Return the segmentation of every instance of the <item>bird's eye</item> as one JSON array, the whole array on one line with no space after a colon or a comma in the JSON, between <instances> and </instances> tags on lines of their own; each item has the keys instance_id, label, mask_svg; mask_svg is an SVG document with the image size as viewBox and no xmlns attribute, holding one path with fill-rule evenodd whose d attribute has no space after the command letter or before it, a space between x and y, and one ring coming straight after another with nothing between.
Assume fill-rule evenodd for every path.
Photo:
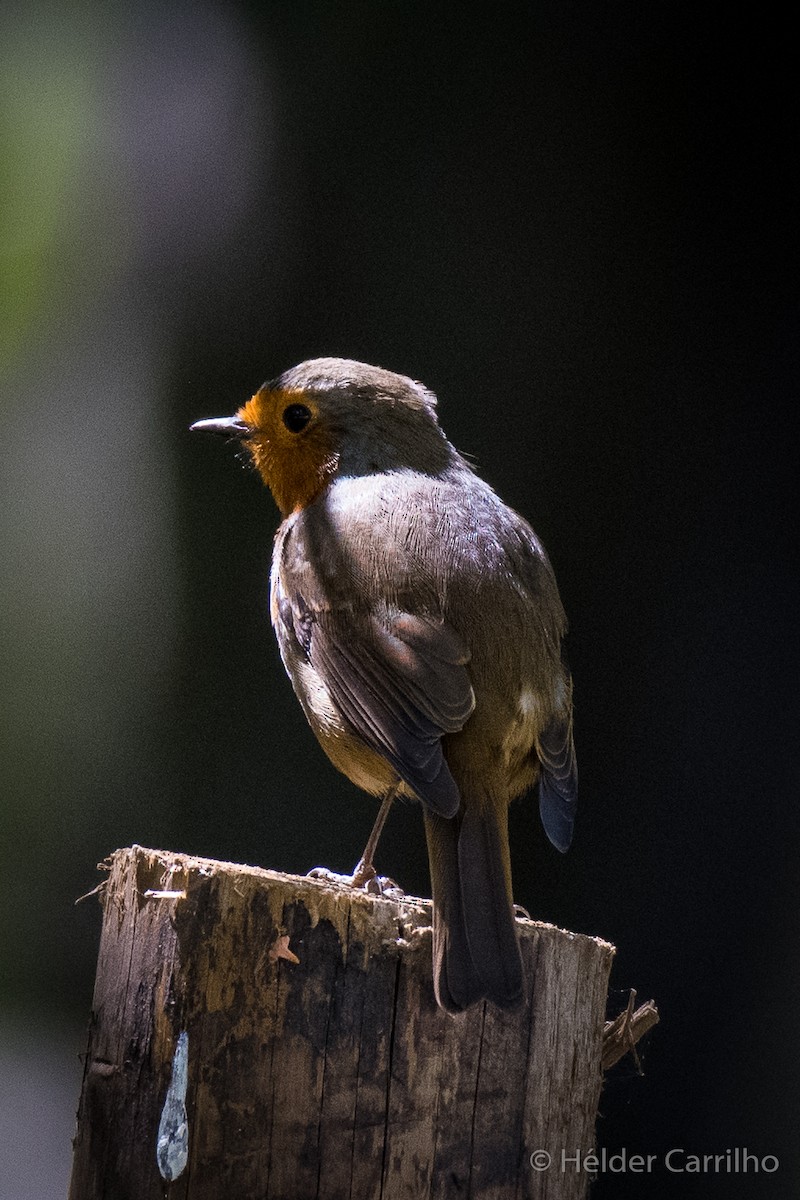
<instances>
[{"instance_id":1,"label":"bird's eye","mask_svg":"<svg viewBox=\"0 0 800 1200\"><path fill-rule=\"evenodd\" d=\"M293 433L299 433L305 428L311 419L312 414L306 406L301 404L291 404L283 411L282 418L284 424L289 431Z\"/></svg>"}]
</instances>

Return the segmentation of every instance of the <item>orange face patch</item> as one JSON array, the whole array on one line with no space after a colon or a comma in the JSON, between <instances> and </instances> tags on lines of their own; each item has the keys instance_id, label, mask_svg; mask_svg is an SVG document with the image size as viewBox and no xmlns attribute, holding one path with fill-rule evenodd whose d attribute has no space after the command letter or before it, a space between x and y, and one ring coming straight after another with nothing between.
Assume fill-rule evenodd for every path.
<instances>
[{"instance_id":1,"label":"orange face patch","mask_svg":"<svg viewBox=\"0 0 800 1200\"><path fill-rule=\"evenodd\" d=\"M319 494L336 468L337 456L329 432L325 428L314 400L301 391L280 390L274 391L262 387L236 414L252 428L253 433L244 441L263 480L270 489L283 517L306 506ZM302 406L312 414L306 426L294 432L290 426L293 406Z\"/></svg>"}]
</instances>

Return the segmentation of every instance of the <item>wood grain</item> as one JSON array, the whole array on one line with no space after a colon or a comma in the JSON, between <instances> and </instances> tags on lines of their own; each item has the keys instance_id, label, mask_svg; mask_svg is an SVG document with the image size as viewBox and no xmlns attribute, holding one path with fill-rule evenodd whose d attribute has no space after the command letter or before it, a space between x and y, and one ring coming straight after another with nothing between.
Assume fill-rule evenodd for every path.
<instances>
[{"instance_id":1,"label":"wood grain","mask_svg":"<svg viewBox=\"0 0 800 1200\"><path fill-rule=\"evenodd\" d=\"M584 1174L560 1170L561 1147L587 1153L594 1145L608 976L614 948L602 941L520 918L519 929L529 993L525 1006L510 1014L482 1004L455 1018L438 1009L432 996L430 902L374 896L323 881L134 847L115 853L103 897L104 919L77 1132L70 1200L423 1200L523 1200L583 1197L589 1182ZM188 1034L188 1164L171 1184L160 1178L155 1144L180 1032ZM529 1155L539 1149L554 1156L550 1170L532 1171Z\"/></svg>"}]
</instances>

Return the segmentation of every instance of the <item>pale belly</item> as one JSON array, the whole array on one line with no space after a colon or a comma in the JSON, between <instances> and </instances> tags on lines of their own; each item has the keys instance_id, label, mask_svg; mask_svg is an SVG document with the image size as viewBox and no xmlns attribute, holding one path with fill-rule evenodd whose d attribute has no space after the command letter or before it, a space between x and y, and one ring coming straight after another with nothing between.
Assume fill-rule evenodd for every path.
<instances>
[{"instance_id":1,"label":"pale belly","mask_svg":"<svg viewBox=\"0 0 800 1200\"><path fill-rule=\"evenodd\" d=\"M351 734L336 707L321 675L307 662L289 653L281 645L281 651L285 666L310 725L322 748L335 767L349 778L354 785L372 795L384 795L398 779L391 765L369 748L358 738ZM409 797L414 795L403 783L398 793Z\"/></svg>"}]
</instances>

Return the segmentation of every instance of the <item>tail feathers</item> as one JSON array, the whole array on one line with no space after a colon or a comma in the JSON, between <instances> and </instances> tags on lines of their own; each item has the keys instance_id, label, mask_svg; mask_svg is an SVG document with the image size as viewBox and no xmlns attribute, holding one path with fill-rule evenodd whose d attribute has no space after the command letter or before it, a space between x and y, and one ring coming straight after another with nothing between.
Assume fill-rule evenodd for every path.
<instances>
[{"instance_id":1,"label":"tail feathers","mask_svg":"<svg viewBox=\"0 0 800 1200\"><path fill-rule=\"evenodd\" d=\"M489 814L464 813L457 843L463 916L470 954L477 974L482 979L485 996L502 1007L513 1007L523 999L524 991L521 960L512 902L505 810L498 814L496 810Z\"/></svg>"},{"instance_id":2,"label":"tail feathers","mask_svg":"<svg viewBox=\"0 0 800 1200\"><path fill-rule=\"evenodd\" d=\"M458 841L459 818L446 819L424 809L430 865L433 902L433 981L437 1003L449 1013L461 1012L483 996L482 982L474 968L467 938L461 899L461 888L459 880Z\"/></svg>"},{"instance_id":3,"label":"tail feathers","mask_svg":"<svg viewBox=\"0 0 800 1200\"><path fill-rule=\"evenodd\" d=\"M503 1008L515 1007L524 997L522 967L511 898L504 814L480 814L466 811L452 820L426 812L425 821L431 868L434 907L433 956L435 997L441 1008L458 1013L484 997Z\"/></svg>"}]
</instances>

